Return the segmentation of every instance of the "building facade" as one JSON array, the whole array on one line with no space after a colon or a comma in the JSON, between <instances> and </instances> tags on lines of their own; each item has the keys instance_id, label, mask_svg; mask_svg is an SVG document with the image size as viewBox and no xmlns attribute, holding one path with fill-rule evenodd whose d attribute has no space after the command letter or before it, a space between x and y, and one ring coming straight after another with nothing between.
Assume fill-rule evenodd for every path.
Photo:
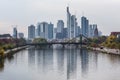
<instances>
[{"instance_id":1,"label":"building facade","mask_svg":"<svg viewBox=\"0 0 120 80\"><path fill-rule=\"evenodd\" d=\"M33 40L35 37L35 26L34 25L30 25L28 28L28 40Z\"/></svg>"},{"instance_id":2,"label":"building facade","mask_svg":"<svg viewBox=\"0 0 120 80\"><path fill-rule=\"evenodd\" d=\"M13 29L13 38L18 38L17 33L18 35L17 29L15 26Z\"/></svg>"},{"instance_id":3,"label":"building facade","mask_svg":"<svg viewBox=\"0 0 120 80\"><path fill-rule=\"evenodd\" d=\"M51 22L49 25L48 23L48 39L51 39L49 40L53 39L53 32L54 26Z\"/></svg>"},{"instance_id":4,"label":"building facade","mask_svg":"<svg viewBox=\"0 0 120 80\"><path fill-rule=\"evenodd\" d=\"M18 37L20 38L24 38L24 33L18 33Z\"/></svg>"},{"instance_id":5,"label":"building facade","mask_svg":"<svg viewBox=\"0 0 120 80\"><path fill-rule=\"evenodd\" d=\"M69 7L67 7L67 27L68 31L67 29L68 34L67 34L69 39L75 38L77 35L77 19L75 15L71 15L69 11Z\"/></svg>"},{"instance_id":6,"label":"building facade","mask_svg":"<svg viewBox=\"0 0 120 80\"><path fill-rule=\"evenodd\" d=\"M89 21L86 17L82 16L81 19L81 24L82 34L87 37L88 37L88 31Z\"/></svg>"}]
</instances>

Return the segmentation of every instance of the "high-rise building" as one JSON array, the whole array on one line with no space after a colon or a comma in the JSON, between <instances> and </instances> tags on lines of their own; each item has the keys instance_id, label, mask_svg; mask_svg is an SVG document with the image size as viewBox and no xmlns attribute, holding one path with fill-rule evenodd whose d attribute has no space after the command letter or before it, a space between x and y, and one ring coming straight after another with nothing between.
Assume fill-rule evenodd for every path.
<instances>
[{"instance_id":1,"label":"high-rise building","mask_svg":"<svg viewBox=\"0 0 120 80\"><path fill-rule=\"evenodd\" d=\"M63 20L58 20L57 25L57 32L59 33L63 33L64 25L64 24Z\"/></svg>"},{"instance_id":2,"label":"high-rise building","mask_svg":"<svg viewBox=\"0 0 120 80\"><path fill-rule=\"evenodd\" d=\"M24 38L24 33L18 33L19 38Z\"/></svg>"},{"instance_id":3,"label":"high-rise building","mask_svg":"<svg viewBox=\"0 0 120 80\"><path fill-rule=\"evenodd\" d=\"M17 38L17 33L18 35L17 29L15 26L13 29L13 38Z\"/></svg>"},{"instance_id":4,"label":"high-rise building","mask_svg":"<svg viewBox=\"0 0 120 80\"><path fill-rule=\"evenodd\" d=\"M67 28L64 28L63 31L63 35L64 33L63 38L67 38Z\"/></svg>"},{"instance_id":5,"label":"high-rise building","mask_svg":"<svg viewBox=\"0 0 120 80\"><path fill-rule=\"evenodd\" d=\"M97 26L97 24L90 24L88 30L88 36L89 38L98 37L99 36L99 32Z\"/></svg>"},{"instance_id":6,"label":"high-rise building","mask_svg":"<svg viewBox=\"0 0 120 80\"><path fill-rule=\"evenodd\" d=\"M64 24L63 20L58 20L57 25L57 29L56 38L59 39L63 39L63 37L64 33L63 35Z\"/></svg>"},{"instance_id":7,"label":"high-rise building","mask_svg":"<svg viewBox=\"0 0 120 80\"><path fill-rule=\"evenodd\" d=\"M77 26L76 29L76 37L78 37L81 33L81 31L80 26Z\"/></svg>"},{"instance_id":8,"label":"high-rise building","mask_svg":"<svg viewBox=\"0 0 120 80\"><path fill-rule=\"evenodd\" d=\"M98 37L99 35L97 26L96 29L94 31L94 37Z\"/></svg>"},{"instance_id":9,"label":"high-rise building","mask_svg":"<svg viewBox=\"0 0 120 80\"><path fill-rule=\"evenodd\" d=\"M43 38L48 39L48 23L46 22L41 22L40 25L40 37Z\"/></svg>"},{"instance_id":10,"label":"high-rise building","mask_svg":"<svg viewBox=\"0 0 120 80\"><path fill-rule=\"evenodd\" d=\"M53 39L53 30L54 26L51 22L49 25L48 23L48 39Z\"/></svg>"},{"instance_id":11,"label":"high-rise building","mask_svg":"<svg viewBox=\"0 0 120 80\"><path fill-rule=\"evenodd\" d=\"M29 40L33 40L35 37L35 26L34 25L30 25L28 28L28 38Z\"/></svg>"},{"instance_id":12,"label":"high-rise building","mask_svg":"<svg viewBox=\"0 0 120 80\"><path fill-rule=\"evenodd\" d=\"M70 33L71 21L71 15L69 11L69 7L67 7L67 27L68 31L67 29L68 34L68 38L70 38Z\"/></svg>"},{"instance_id":13,"label":"high-rise building","mask_svg":"<svg viewBox=\"0 0 120 80\"><path fill-rule=\"evenodd\" d=\"M94 34L93 26L94 25L90 24L88 30L88 37L91 38L95 35Z\"/></svg>"},{"instance_id":14,"label":"high-rise building","mask_svg":"<svg viewBox=\"0 0 120 80\"><path fill-rule=\"evenodd\" d=\"M40 37L41 27L39 22L37 25L36 34L36 38L39 38Z\"/></svg>"},{"instance_id":15,"label":"high-rise building","mask_svg":"<svg viewBox=\"0 0 120 80\"><path fill-rule=\"evenodd\" d=\"M87 37L88 37L88 30L89 22L87 18L83 16L81 18L81 24L82 34Z\"/></svg>"},{"instance_id":16,"label":"high-rise building","mask_svg":"<svg viewBox=\"0 0 120 80\"><path fill-rule=\"evenodd\" d=\"M68 38L72 39L72 38L76 37L77 31L76 33L77 27L77 19L75 15L71 15L69 11L69 7L67 7L67 24L68 34Z\"/></svg>"},{"instance_id":17,"label":"high-rise building","mask_svg":"<svg viewBox=\"0 0 120 80\"><path fill-rule=\"evenodd\" d=\"M54 35L53 33L54 39L56 39L57 29L58 28L54 28Z\"/></svg>"}]
</instances>

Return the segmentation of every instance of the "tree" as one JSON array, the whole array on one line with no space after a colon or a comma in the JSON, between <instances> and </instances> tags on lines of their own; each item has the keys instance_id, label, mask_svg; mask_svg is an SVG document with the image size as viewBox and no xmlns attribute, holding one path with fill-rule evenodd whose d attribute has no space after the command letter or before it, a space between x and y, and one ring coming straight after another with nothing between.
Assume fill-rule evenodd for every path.
<instances>
[{"instance_id":1,"label":"tree","mask_svg":"<svg viewBox=\"0 0 120 80\"><path fill-rule=\"evenodd\" d=\"M43 38L35 38L33 41L33 43L47 43L47 40Z\"/></svg>"}]
</instances>

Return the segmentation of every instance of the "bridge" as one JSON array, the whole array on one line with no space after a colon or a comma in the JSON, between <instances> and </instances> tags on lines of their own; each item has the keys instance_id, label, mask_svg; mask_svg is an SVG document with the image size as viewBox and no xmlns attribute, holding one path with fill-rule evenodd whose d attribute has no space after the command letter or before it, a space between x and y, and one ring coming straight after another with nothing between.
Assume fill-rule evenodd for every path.
<instances>
[{"instance_id":1,"label":"bridge","mask_svg":"<svg viewBox=\"0 0 120 80\"><path fill-rule=\"evenodd\" d=\"M78 46L78 45L82 46L83 45L87 45L89 41L89 39L85 36L81 34L80 35L76 37L76 39L79 38L80 39L79 42L68 42L70 41L66 42L53 42L39 43L28 43L25 45L38 46L49 46L57 44L61 44L64 48L65 45L71 45L72 44ZM87 40L87 42L83 42L83 38Z\"/></svg>"}]
</instances>

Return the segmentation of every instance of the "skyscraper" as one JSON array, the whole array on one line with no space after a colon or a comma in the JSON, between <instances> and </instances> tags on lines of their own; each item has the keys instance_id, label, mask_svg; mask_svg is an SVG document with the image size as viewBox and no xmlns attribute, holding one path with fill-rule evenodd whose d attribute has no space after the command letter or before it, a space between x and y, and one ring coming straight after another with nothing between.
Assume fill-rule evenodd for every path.
<instances>
[{"instance_id":1,"label":"skyscraper","mask_svg":"<svg viewBox=\"0 0 120 80\"><path fill-rule=\"evenodd\" d=\"M88 30L88 37L91 38L95 35L94 34L93 26L94 25L90 24Z\"/></svg>"},{"instance_id":2,"label":"skyscraper","mask_svg":"<svg viewBox=\"0 0 120 80\"><path fill-rule=\"evenodd\" d=\"M63 33L64 25L64 24L63 20L58 20L57 25L57 32L59 33Z\"/></svg>"},{"instance_id":3,"label":"skyscraper","mask_svg":"<svg viewBox=\"0 0 120 80\"><path fill-rule=\"evenodd\" d=\"M63 20L58 20L57 25L57 29L56 38L59 39L63 39L63 37L64 33L63 35L64 24Z\"/></svg>"},{"instance_id":4,"label":"skyscraper","mask_svg":"<svg viewBox=\"0 0 120 80\"><path fill-rule=\"evenodd\" d=\"M48 23L48 39L53 39L53 30L54 26L51 22L49 25Z\"/></svg>"},{"instance_id":5,"label":"skyscraper","mask_svg":"<svg viewBox=\"0 0 120 80\"><path fill-rule=\"evenodd\" d=\"M17 29L15 26L13 29L13 38L17 38L17 33L18 35Z\"/></svg>"},{"instance_id":6,"label":"skyscraper","mask_svg":"<svg viewBox=\"0 0 120 80\"><path fill-rule=\"evenodd\" d=\"M28 38L29 40L33 40L35 37L35 26L34 25L30 25L28 28Z\"/></svg>"},{"instance_id":7,"label":"skyscraper","mask_svg":"<svg viewBox=\"0 0 120 80\"><path fill-rule=\"evenodd\" d=\"M89 22L87 18L83 16L81 18L81 24L82 34L87 37L88 37L88 30Z\"/></svg>"},{"instance_id":8,"label":"skyscraper","mask_svg":"<svg viewBox=\"0 0 120 80\"><path fill-rule=\"evenodd\" d=\"M69 11L69 7L67 7L67 27L68 31L67 29L68 34L68 38L70 38L70 33L71 21L71 15Z\"/></svg>"},{"instance_id":9,"label":"skyscraper","mask_svg":"<svg viewBox=\"0 0 120 80\"><path fill-rule=\"evenodd\" d=\"M40 36L41 28L40 23L37 23L36 35L36 38L39 38Z\"/></svg>"},{"instance_id":10,"label":"skyscraper","mask_svg":"<svg viewBox=\"0 0 120 80\"><path fill-rule=\"evenodd\" d=\"M48 39L48 23L46 22L41 22L40 25L40 37L43 38Z\"/></svg>"},{"instance_id":11,"label":"skyscraper","mask_svg":"<svg viewBox=\"0 0 120 80\"><path fill-rule=\"evenodd\" d=\"M76 37L77 24L77 19L75 15L71 15L69 11L69 7L67 7L67 27L68 31L67 29L68 34L68 38L72 39L72 38Z\"/></svg>"}]
</instances>

